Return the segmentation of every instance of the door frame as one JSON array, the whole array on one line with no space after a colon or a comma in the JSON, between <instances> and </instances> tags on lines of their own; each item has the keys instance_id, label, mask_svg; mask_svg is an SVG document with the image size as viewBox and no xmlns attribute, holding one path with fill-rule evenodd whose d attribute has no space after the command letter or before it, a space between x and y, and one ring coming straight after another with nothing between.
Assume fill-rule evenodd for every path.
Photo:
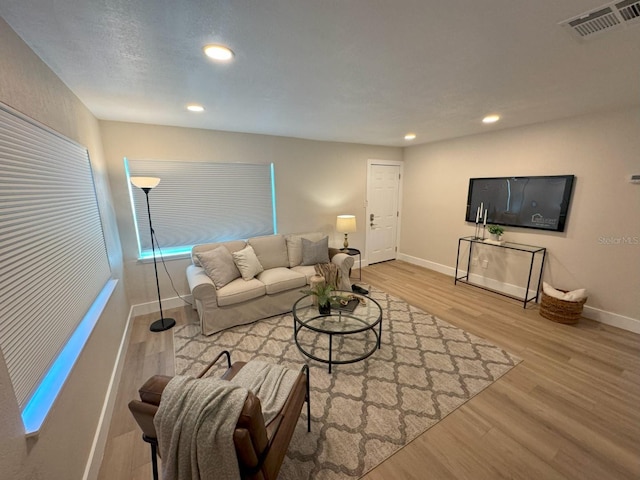
<instances>
[{"instance_id":1,"label":"door frame","mask_svg":"<svg viewBox=\"0 0 640 480\"><path fill-rule=\"evenodd\" d=\"M392 166L398 166L400 169L400 178L398 184L398 212L395 244L396 260L399 253L400 234L401 232L402 208L404 171L404 162L396 160L368 159L367 162L367 176L365 210L365 225L369 222L370 210L369 211L370 200L369 196L371 192L371 167L375 165ZM369 265L370 228L366 228L365 243L365 247L366 257L361 266Z\"/></svg>"}]
</instances>

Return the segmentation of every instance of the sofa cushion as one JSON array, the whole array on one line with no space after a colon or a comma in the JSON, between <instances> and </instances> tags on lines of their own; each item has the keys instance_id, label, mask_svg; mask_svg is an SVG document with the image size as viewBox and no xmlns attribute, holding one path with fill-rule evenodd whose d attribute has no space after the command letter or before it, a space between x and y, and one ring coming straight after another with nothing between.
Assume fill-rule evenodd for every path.
<instances>
[{"instance_id":1,"label":"sofa cushion","mask_svg":"<svg viewBox=\"0 0 640 480\"><path fill-rule=\"evenodd\" d=\"M304 274L282 267L278 267L276 268L268 269L258 274L256 278L266 285L266 294L273 294L288 290L295 288L300 288L306 286L307 282L307 278Z\"/></svg>"},{"instance_id":2,"label":"sofa cushion","mask_svg":"<svg viewBox=\"0 0 640 480\"><path fill-rule=\"evenodd\" d=\"M252 247L249 245L241 250L232 253L233 258L236 265L242 276L243 280L248 281L255 277L256 275L264 270L255 253Z\"/></svg>"},{"instance_id":3,"label":"sofa cushion","mask_svg":"<svg viewBox=\"0 0 640 480\"><path fill-rule=\"evenodd\" d=\"M328 246L328 236L316 242L303 238L302 239L302 265L314 265L320 263L329 263Z\"/></svg>"},{"instance_id":4,"label":"sofa cushion","mask_svg":"<svg viewBox=\"0 0 640 480\"><path fill-rule=\"evenodd\" d=\"M233 280L240 277L241 274L236 265L230 251L224 246L220 244L216 249L195 253L195 255L208 276L213 280L216 289L220 289Z\"/></svg>"},{"instance_id":5,"label":"sofa cushion","mask_svg":"<svg viewBox=\"0 0 640 480\"><path fill-rule=\"evenodd\" d=\"M242 240L237 240L226 242L205 244L195 245L192 249L192 260L193 264L197 266L202 267L197 257L197 254L215 249L219 246L224 246L232 253L236 251L240 250L246 247L246 242Z\"/></svg>"},{"instance_id":6,"label":"sofa cushion","mask_svg":"<svg viewBox=\"0 0 640 480\"><path fill-rule=\"evenodd\" d=\"M296 267L302 263L302 237L312 241L320 241L324 236L324 234L319 232L310 232L312 233L294 234L288 235L286 238L287 249L289 260L289 267Z\"/></svg>"},{"instance_id":7,"label":"sofa cushion","mask_svg":"<svg viewBox=\"0 0 640 480\"><path fill-rule=\"evenodd\" d=\"M248 244L253 248L258 259L265 270L280 267L289 267L289 262L286 245L285 237L281 235L269 235L267 236L255 237L248 240Z\"/></svg>"},{"instance_id":8,"label":"sofa cushion","mask_svg":"<svg viewBox=\"0 0 640 480\"><path fill-rule=\"evenodd\" d=\"M295 267L290 268L292 269L291 270L299 273L305 276L307 285L308 284L310 284L310 279L316 274L314 265L308 266L299 265Z\"/></svg>"},{"instance_id":9,"label":"sofa cushion","mask_svg":"<svg viewBox=\"0 0 640 480\"><path fill-rule=\"evenodd\" d=\"M264 284L255 278L246 281L239 277L220 289L216 293L218 306L228 306L236 304L262 296L266 294L266 288Z\"/></svg>"}]
</instances>

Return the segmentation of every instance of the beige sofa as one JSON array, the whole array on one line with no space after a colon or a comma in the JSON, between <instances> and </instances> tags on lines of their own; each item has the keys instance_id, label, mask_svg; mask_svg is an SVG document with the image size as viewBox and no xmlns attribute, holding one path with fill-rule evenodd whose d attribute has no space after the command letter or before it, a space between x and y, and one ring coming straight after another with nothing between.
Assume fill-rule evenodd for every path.
<instances>
[{"instance_id":1,"label":"beige sofa","mask_svg":"<svg viewBox=\"0 0 640 480\"><path fill-rule=\"evenodd\" d=\"M192 264L187 267L187 277L195 308L199 315L202 333L209 335L237 325L247 324L259 319L291 311L294 302L303 295L300 291L306 288L315 272L315 264L329 261L338 267L340 281L339 290L351 290L349 272L354 263L354 258L336 249L328 248L328 237L319 232L305 234L273 235L251 238L246 241L242 240L199 245L192 247Z\"/></svg>"}]
</instances>

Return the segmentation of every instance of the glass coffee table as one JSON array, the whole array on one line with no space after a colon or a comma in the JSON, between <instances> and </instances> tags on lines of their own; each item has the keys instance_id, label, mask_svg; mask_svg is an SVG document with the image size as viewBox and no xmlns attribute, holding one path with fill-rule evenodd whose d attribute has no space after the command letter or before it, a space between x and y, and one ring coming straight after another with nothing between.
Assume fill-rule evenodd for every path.
<instances>
[{"instance_id":1,"label":"glass coffee table","mask_svg":"<svg viewBox=\"0 0 640 480\"><path fill-rule=\"evenodd\" d=\"M327 315L320 314L317 305L313 305L311 295L306 295L294 303L292 311L294 322L294 339L299 350L307 357L317 361L329 364L329 374L334 364L351 364L365 359L372 355L381 345L382 321L382 310L378 302L368 296L346 291L335 291L332 303L331 313ZM352 299L349 304L343 305L346 298ZM342 305L338 299L343 299ZM328 336L328 345L325 343Z\"/></svg>"}]
</instances>

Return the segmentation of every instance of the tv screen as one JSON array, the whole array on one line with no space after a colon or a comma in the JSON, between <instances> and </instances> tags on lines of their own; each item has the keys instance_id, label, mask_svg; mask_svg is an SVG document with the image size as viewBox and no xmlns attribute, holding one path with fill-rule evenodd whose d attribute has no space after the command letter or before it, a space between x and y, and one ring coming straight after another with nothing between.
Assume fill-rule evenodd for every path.
<instances>
[{"instance_id":1,"label":"tv screen","mask_svg":"<svg viewBox=\"0 0 640 480\"><path fill-rule=\"evenodd\" d=\"M471 178L469 184L466 217L466 221L476 222L478 208L482 206L483 210L479 217L481 222L484 218L485 209L487 214L487 224L494 224L557 231L564 231L571 196L574 177L573 175L552 176L509 177L491 178Z\"/></svg>"}]
</instances>

